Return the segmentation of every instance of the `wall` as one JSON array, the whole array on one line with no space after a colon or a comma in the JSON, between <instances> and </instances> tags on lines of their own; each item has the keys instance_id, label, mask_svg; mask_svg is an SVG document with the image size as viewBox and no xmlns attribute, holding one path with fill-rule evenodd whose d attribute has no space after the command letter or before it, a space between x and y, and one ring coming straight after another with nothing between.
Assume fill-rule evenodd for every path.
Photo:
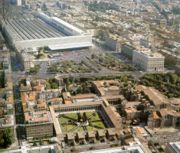
<instances>
[{"instance_id":1,"label":"wall","mask_svg":"<svg viewBox=\"0 0 180 153\"><path fill-rule=\"evenodd\" d=\"M48 137L52 137L53 135L53 123L41 124L36 123L38 124L36 125L27 125L26 128L26 136L28 137L39 138Z\"/></svg>"},{"instance_id":2,"label":"wall","mask_svg":"<svg viewBox=\"0 0 180 153\"><path fill-rule=\"evenodd\" d=\"M92 37L88 35L83 35L85 36L76 36L62 37L56 38L40 39L29 40L23 41L19 41L15 42L15 46L17 46L19 48L33 48L31 47L35 48L47 46L52 45L59 45L63 44L63 45L67 44L66 45L70 44L75 46L80 43L85 43L92 44ZM90 47L90 45L89 45L86 47ZM81 47L80 45L79 47Z\"/></svg>"},{"instance_id":3,"label":"wall","mask_svg":"<svg viewBox=\"0 0 180 153\"><path fill-rule=\"evenodd\" d=\"M121 48L121 53L124 55L128 58L132 60L133 55L133 51L136 49L134 47L126 44L123 44Z\"/></svg>"}]
</instances>

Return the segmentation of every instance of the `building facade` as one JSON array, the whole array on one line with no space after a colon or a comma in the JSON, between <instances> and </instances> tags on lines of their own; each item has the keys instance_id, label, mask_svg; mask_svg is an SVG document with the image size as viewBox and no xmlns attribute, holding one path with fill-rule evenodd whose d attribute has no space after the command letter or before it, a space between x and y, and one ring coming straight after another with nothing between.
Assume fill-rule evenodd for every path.
<instances>
[{"instance_id":1,"label":"building facade","mask_svg":"<svg viewBox=\"0 0 180 153\"><path fill-rule=\"evenodd\" d=\"M158 53L154 53L150 51L139 51L135 50L137 51L133 51L133 64L141 69L141 70L149 72L163 72L164 70L164 56L162 56L162 55Z\"/></svg>"},{"instance_id":2,"label":"building facade","mask_svg":"<svg viewBox=\"0 0 180 153\"><path fill-rule=\"evenodd\" d=\"M121 48L121 53L128 58L131 59L133 58L133 52L135 49L135 47L134 47L129 44L123 44Z\"/></svg>"}]
</instances>

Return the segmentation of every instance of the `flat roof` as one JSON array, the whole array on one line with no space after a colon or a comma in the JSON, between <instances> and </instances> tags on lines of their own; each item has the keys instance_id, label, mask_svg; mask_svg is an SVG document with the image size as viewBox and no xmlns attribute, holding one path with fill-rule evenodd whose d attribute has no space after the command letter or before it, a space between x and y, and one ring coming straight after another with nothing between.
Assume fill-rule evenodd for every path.
<instances>
[{"instance_id":1,"label":"flat roof","mask_svg":"<svg viewBox=\"0 0 180 153\"><path fill-rule=\"evenodd\" d=\"M112 91L119 91L119 87L120 83L116 80L99 80L97 81L93 81L93 83L99 91L102 97L103 96L108 96L109 93L111 96L115 94L112 93Z\"/></svg>"},{"instance_id":2,"label":"flat roof","mask_svg":"<svg viewBox=\"0 0 180 153\"><path fill-rule=\"evenodd\" d=\"M11 33L11 35L14 39L14 40L18 41L27 40L38 39L53 38L66 36L65 34L59 31L53 27L49 25L40 19L36 18L32 18L34 19L13 20L9 20L7 23L6 27L7 31Z\"/></svg>"},{"instance_id":3,"label":"flat roof","mask_svg":"<svg viewBox=\"0 0 180 153\"><path fill-rule=\"evenodd\" d=\"M84 33L85 32L80 29L68 23L61 19L56 17L52 17L52 19L58 22L71 29L79 33L80 34Z\"/></svg>"},{"instance_id":4,"label":"flat roof","mask_svg":"<svg viewBox=\"0 0 180 153\"><path fill-rule=\"evenodd\" d=\"M137 87L136 85L136 89L144 92L149 98L153 103L155 106L162 104L169 104L169 101L167 97L154 88L152 87L147 87L142 85L138 85Z\"/></svg>"},{"instance_id":5,"label":"flat roof","mask_svg":"<svg viewBox=\"0 0 180 153\"><path fill-rule=\"evenodd\" d=\"M173 149L176 153L179 153L180 151L180 141L178 142L170 142L169 144Z\"/></svg>"},{"instance_id":6,"label":"flat roof","mask_svg":"<svg viewBox=\"0 0 180 153\"><path fill-rule=\"evenodd\" d=\"M142 51L140 50L136 50L136 52L146 57L151 58L163 58L165 57L161 54L157 52L153 52L149 50Z\"/></svg>"},{"instance_id":7,"label":"flat roof","mask_svg":"<svg viewBox=\"0 0 180 153\"><path fill-rule=\"evenodd\" d=\"M82 43L84 42L81 42L77 43L70 43L66 44L54 45L48 45L48 48L51 50L57 50L68 49L79 48L88 47L92 46L92 43L88 42Z\"/></svg>"},{"instance_id":8,"label":"flat roof","mask_svg":"<svg viewBox=\"0 0 180 153\"><path fill-rule=\"evenodd\" d=\"M82 152L79 153L126 153L132 151L132 152L141 153L145 153L145 152L141 146L139 145L134 145L132 146L118 147L113 148L109 148L97 150L94 150Z\"/></svg>"}]
</instances>

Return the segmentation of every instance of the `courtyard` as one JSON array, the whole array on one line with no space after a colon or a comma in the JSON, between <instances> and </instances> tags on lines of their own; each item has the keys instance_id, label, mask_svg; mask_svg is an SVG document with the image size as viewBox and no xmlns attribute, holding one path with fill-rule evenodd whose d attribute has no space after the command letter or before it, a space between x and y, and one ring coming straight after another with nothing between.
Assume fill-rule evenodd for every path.
<instances>
[{"instance_id":1,"label":"courtyard","mask_svg":"<svg viewBox=\"0 0 180 153\"><path fill-rule=\"evenodd\" d=\"M70 113L61 114L57 117L59 117L59 121L61 128L62 132L64 133L75 132L92 131L101 129L105 129L106 127L106 126L100 113L95 111L91 112L89 111L87 112L82 112L78 113L74 112Z\"/></svg>"}]
</instances>

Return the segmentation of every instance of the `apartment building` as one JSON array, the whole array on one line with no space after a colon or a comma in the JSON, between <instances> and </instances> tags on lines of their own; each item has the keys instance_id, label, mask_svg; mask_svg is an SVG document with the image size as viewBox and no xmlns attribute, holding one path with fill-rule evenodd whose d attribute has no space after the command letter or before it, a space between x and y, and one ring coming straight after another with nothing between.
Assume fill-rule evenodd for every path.
<instances>
[{"instance_id":1,"label":"apartment building","mask_svg":"<svg viewBox=\"0 0 180 153\"><path fill-rule=\"evenodd\" d=\"M39 138L52 137L54 134L54 125L49 109L48 105L57 105L62 104L63 99L59 97L61 93L61 90L57 89L50 89L46 90L45 88L47 83L46 80L34 80L32 81L28 79L24 79L26 80L21 81L20 86L21 96L21 100L24 116L26 133L26 137L29 138Z\"/></svg>"},{"instance_id":2,"label":"apartment building","mask_svg":"<svg viewBox=\"0 0 180 153\"><path fill-rule=\"evenodd\" d=\"M25 118L26 130L26 134L27 138L34 137L32 138L37 138L52 137L53 135L53 122L49 111L40 111L36 112L28 112L24 114Z\"/></svg>"}]
</instances>

